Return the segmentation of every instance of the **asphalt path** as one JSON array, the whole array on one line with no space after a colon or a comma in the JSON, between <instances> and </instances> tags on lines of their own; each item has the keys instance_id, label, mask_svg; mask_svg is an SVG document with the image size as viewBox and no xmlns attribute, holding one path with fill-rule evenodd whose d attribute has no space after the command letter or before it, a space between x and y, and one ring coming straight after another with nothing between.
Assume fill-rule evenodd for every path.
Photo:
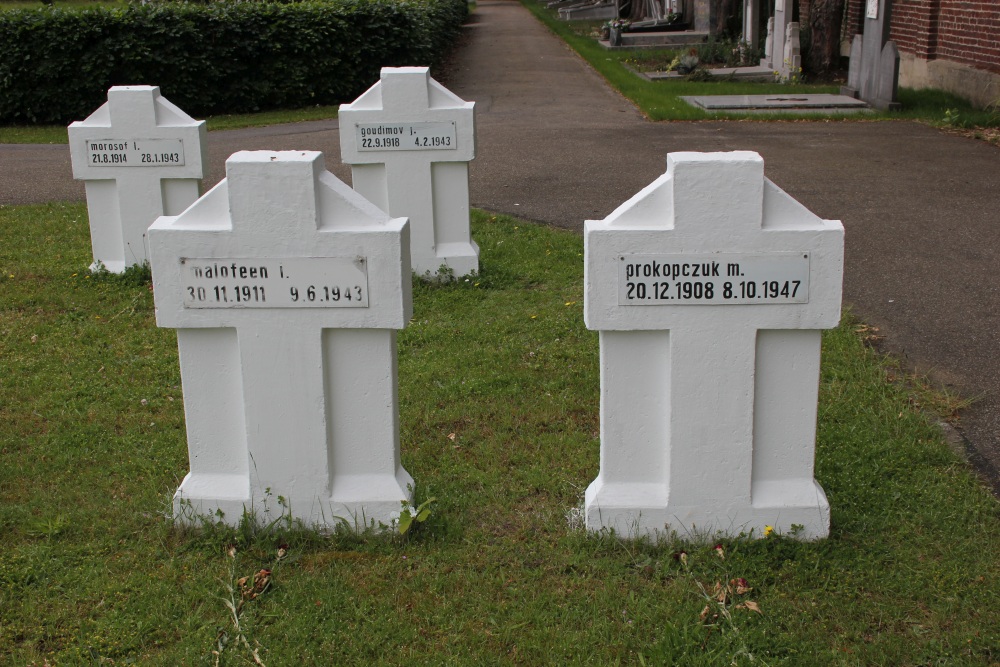
<instances>
[{"instance_id":1,"label":"asphalt path","mask_svg":"<svg viewBox=\"0 0 1000 667\"><path fill-rule=\"evenodd\" d=\"M908 369L928 375L940 386L977 401L963 413L959 429L971 462L1000 495L1000 356L996 351L1000 321L1000 149L912 122L817 121L803 122L650 122L514 0L480 1L457 49L438 79L462 98L476 102L477 156L469 170L473 206L579 231L584 220L602 218L664 172L667 152L753 150L764 156L766 176L817 215L843 221L846 231L845 301L856 315L880 331L883 349L901 358ZM0 205L83 199L83 185L72 180L66 146L0 145ZM224 159L237 150L322 150L329 169L349 183L350 171L340 161L337 121L320 122L210 133L207 187L224 177Z\"/></svg>"}]
</instances>

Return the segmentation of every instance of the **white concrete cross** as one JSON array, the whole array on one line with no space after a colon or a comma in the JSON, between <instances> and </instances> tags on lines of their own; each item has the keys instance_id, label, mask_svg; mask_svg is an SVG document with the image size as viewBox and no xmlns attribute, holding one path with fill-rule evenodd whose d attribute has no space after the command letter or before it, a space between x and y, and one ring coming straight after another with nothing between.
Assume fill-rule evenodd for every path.
<instances>
[{"instance_id":1,"label":"white concrete cross","mask_svg":"<svg viewBox=\"0 0 1000 667\"><path fill-rule=\"evenodd\" d=\"M591 530L609 527L628 535L674 532L691 537L748 533L760 537L767 525L786 532L799 523L804 537L813 538L829 534L829 504L813 476L821 329L835 326L840 318L844 231L840 222L820 220L765 178L761 157L753 152L669 154L667 172L603 220L585 224L585 315L587 326L600 331L601 375L601 471L586 493L586 523Z\"/></svg>"},{"instance_id":2,"label":"white concrete cross","mask_svg":"<svg viewBox=\"0 0 1000 667\"><path fill-rule=\"evenodd\" d=\"M344 163L352 165L353 188L392 216L408 216L411 222L411 264L415 273L435 275L444 264L458 277L478 271L479 249L470 234L468 164L475 156L474 102L463 101L431 78L427 67L382 68L381 80L350 104L341 105L339 114L341 150Z\"/></svg>"},{"instance_id":3,"label":"white concrete cross","mask_svg":"<svg viewBox=\"0 0 1000 667\"><path fill-rule=\"evenodd\" d=\"M161 217L149 231L158 326L177 328L191 469L174 497L175 519L185 521L222 510L228 523L236 524L246 509L263 521L285 510L308 525L334 527L340 518L352 523L388 522L410 495L411 476L400 465L395 330L403 328L412 314L410 266L405 252L409 226L405 219L392 219L325 170L321 152L236 152L227 162L227 178L178 217Z\"/></svg>"},{"instance_id":4,"label":"white concrete cross","mask_svg":"<svg viewBox=\"0 0 1000 667\"><path fill-rule=\"evenodd\" d=\"M197 199L206 151L206 122L195 120L160 95L159 88L154 86L115 86L108 91L108 101L85 120L73 122L68 129L74 178L85 181L95 267L99 261L109 271L120 273L130 266L146 262L148 258L146 239L147 229L159 215L177 215Z\"/></svg>"}]
</instances>

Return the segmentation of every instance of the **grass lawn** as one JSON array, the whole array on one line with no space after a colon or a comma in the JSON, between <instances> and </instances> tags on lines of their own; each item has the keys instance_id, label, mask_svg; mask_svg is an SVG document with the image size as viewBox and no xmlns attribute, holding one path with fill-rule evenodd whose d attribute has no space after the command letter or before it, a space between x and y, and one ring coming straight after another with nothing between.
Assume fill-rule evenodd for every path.
<instances>
[{"instance_id":1,"label":"grass lawn","mask_svg":"<svg viewBox=\"0 0 1000 667\"><path fill-rule=\"evenodd\" d=\"M480 277L443 286L415 285L413 320L398 338L403 464L418 482L418 498L436 497L430 518L407 535L312 535L281 522L268 528L175 530L164 513L188 466L174 332L155 327L150 285L141 277L89 276L89 232L83 203L0 208L0 446L0 522L6 541L0 579L0 653L10 665L244 665L258 657L266 665L672 664L677 665L996 665L1000 654L1000 505L947 448L932 420L912 408L910 391L868 347L850 319L824 336L816 475L832 501L832 537L812 544L781 537L697 545L676 540L657 545L585 533L573 523L585 489L598 472L598 340L582 323L582 238L578 235L475 211L473 233L482 250ZM270 586L258 597L242 596L239 579L270 568Z\"/></svg>"},{"instance_id":2,"label":"grass lawn","mask_svg":"<svg viewBox=\"0 0 1000 667\"><path fill-rule=\"evenodd\" d=\"M738 82L725 80L708 82L686 80L650 81L635 74L634 69L639 71L663 69L657 65L670 61L675 54L664 55L662 51L610 51L597 44L596 33L601 21L560 21L556 10L547 8L541 0L521 0L522 4L580 55L614 87L637 106L652 120L686 120L747 118L746 114L709 113L686 104L680 97L698 95L788 94L825 93L839 93L840 85L814 85L807 82L794 84ZM981 110L973 108L967 101L954 95L934 90L914 90L903 88L898 93L903 108L900 112L864 114L863 119L912 119L935 125L967 130L1000 127L1000 109ZM813 114L753 114L753 120L792 119L816 120L824 117ZM979 138L995 137L995 133L983 132ZM848 120L859 116L844 116Z\"/></svg>"}]
</instances>

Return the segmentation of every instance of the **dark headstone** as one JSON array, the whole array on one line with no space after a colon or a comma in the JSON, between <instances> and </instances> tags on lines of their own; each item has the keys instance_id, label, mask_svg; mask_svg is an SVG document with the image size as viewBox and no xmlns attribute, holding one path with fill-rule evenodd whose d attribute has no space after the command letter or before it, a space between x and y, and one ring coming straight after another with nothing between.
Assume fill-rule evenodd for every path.
<instances>
[{"instance_id":1,"label":"dark headstone","mask_svg":"<svg viewBox=\"0 0 1000 667\"><path fill-rule=\"evenodd\" d=\"M899 54L896 45L890 39L891 0L868 0L866 10L863 35L856 35L852 47L847 86L842 87L841 93L860 99L879 109L886 110L898 110L900 106L897 95L898 87Z\"/></svg>"}]
</instances>

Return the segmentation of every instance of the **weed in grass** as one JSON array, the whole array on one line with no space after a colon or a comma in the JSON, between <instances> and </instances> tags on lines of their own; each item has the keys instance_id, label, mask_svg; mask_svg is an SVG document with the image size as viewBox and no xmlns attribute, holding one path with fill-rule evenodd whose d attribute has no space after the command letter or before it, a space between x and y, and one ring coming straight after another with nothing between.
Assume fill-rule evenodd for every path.
<instances>
[{"instance_id":1,"label":"weed in grass","mask_svg":"<svg viewBox=\"0 0 1000 667\"><path fill-rule=\"evenodd\" d=\"M245 654L245 658L262 667L266 664L261 659L262 645L255 638L252 645L248 637L252 627L247 618L251 603L257 601L269 590L278 567L288 554L288 545L282 544L277 547L272 564L268 567L261 567L251 574L239 576L237 563L239 552L235 545L230 545L225 549L228 560L228 575L224 583L225 594L222 600L229 612L230 630L220 626L217 634L214 647L211 652L216 666L221 664L227 651Z\"/></svg>"},{"instance_id":2,"label":"weed in grass","mask_svg":"<svg viewBox=\"0 0 1000 667\"><path fill-rule=\"evenodd\" d=\"M412 535L420 525L429 519L432 513L431 506L437 499L432 497L417 505L412 505L406 501L402 501L401 506L401 511L394 517L393 517L396 529L400 535Z\"/></svg>"},{"instance_id":3,"label":"weed in grass","mask_svg":"<svg viewBox=\"0 0 1000 667\"><path fill-rule=\"evenodd\" d=\"M138 264L133 264L125 268L123 272L119 274L108 271L101 261L97 260L93 268L89 270L90 276L97 282L103 281L121 285L127 287L137 287L144 286L151 289L152 281L152 273L148 260Z\"/></svg>"}]
</instances>

